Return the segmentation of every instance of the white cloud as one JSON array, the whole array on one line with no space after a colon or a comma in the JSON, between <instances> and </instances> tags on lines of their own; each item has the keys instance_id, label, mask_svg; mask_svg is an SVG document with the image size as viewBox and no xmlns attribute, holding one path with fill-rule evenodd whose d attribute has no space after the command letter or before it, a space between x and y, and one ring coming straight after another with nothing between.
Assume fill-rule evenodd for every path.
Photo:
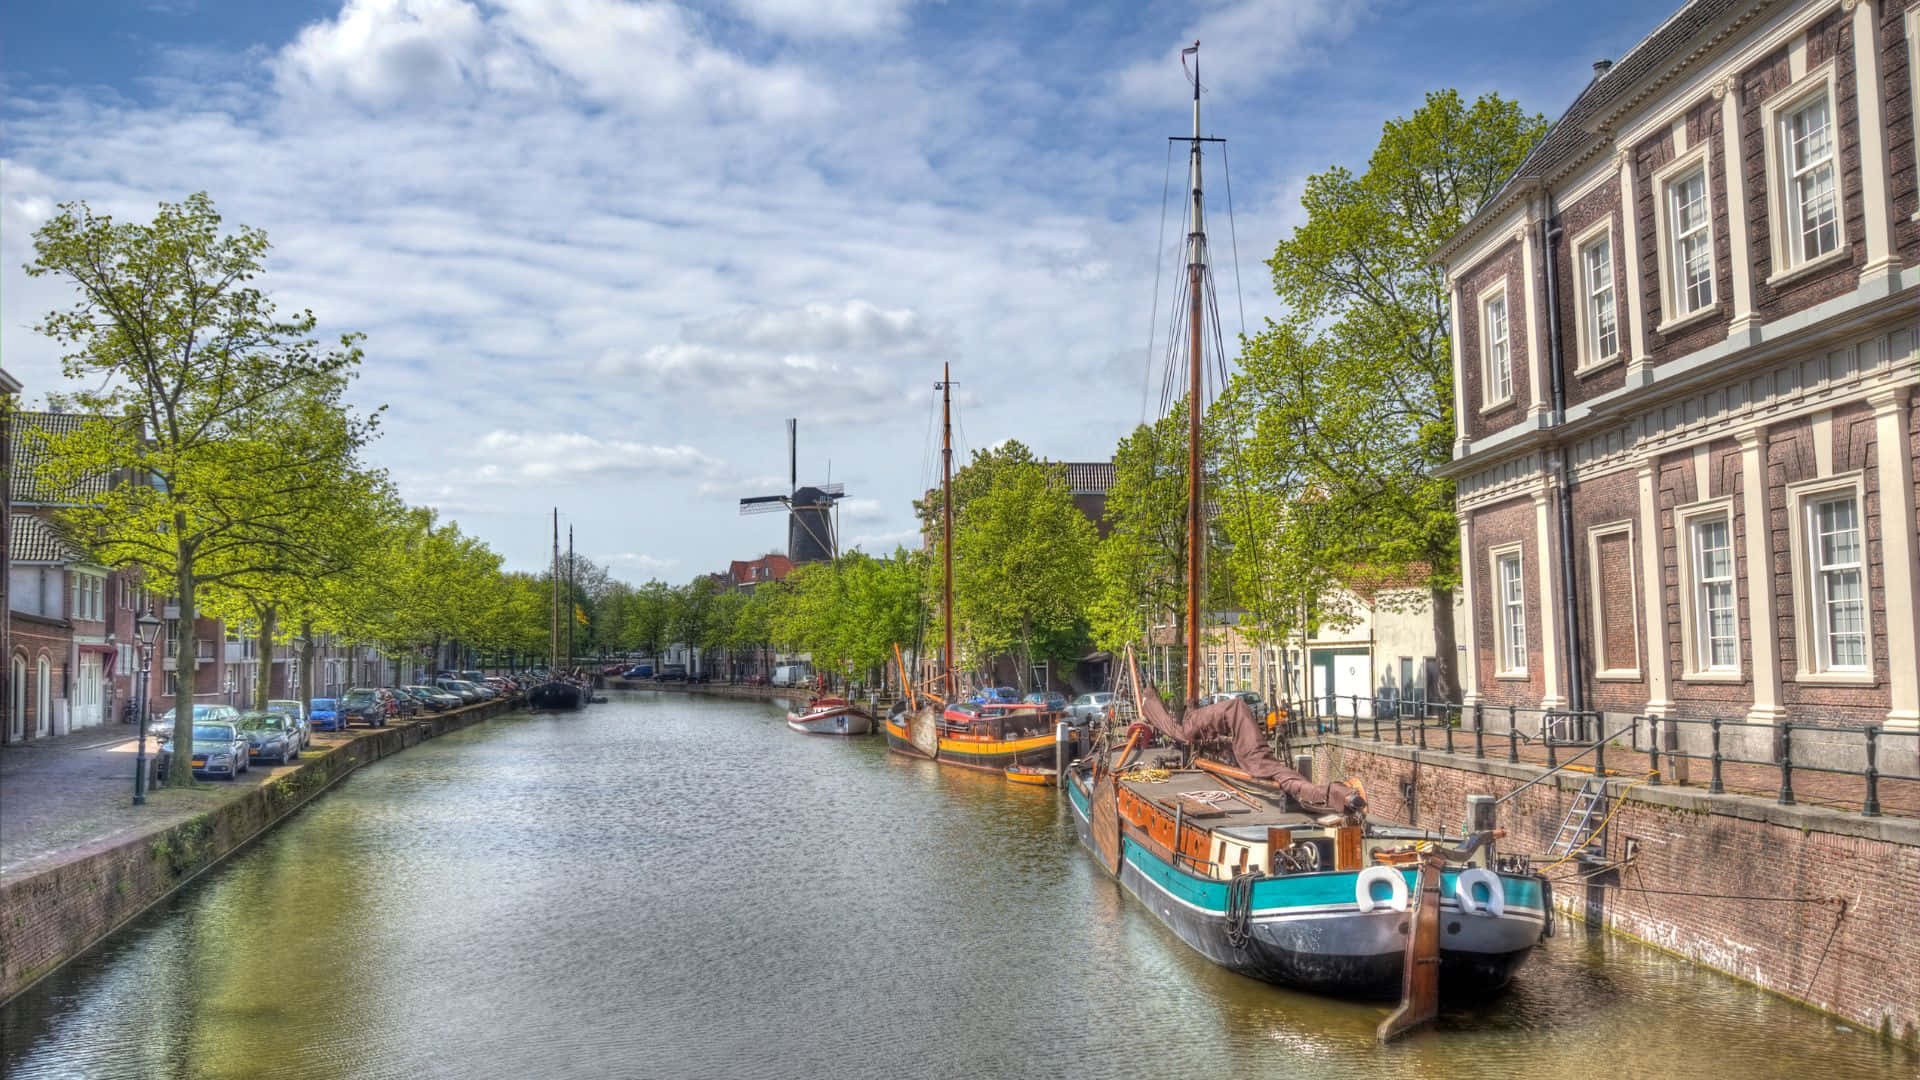
<instances>
[{"instance_id":1,"label":"white cloud","mask_svg":"<svg viewBox=\"0 0 1920 1080\"><path fill-rule=\"evenodd\" d=\"M683 478L716 472L725 464L688 445L665 446L599 438L579 432L552 432L530 433L494 430L479 437L467 454L482 463L471 470L470 477L477 483L566 483L600 479L637 478Z\"/></svg>"},{"instance_id":2,"label":"white cloud","mask_svg":"<svg viewBox=\"0 0 1920 1080\"><path fill-rule=\"evenodd\" d=\"M639 574L654 577L680 564L678 559L662 558L646 553L620 552L605 557L605 561L609 563L615 568L623 570L631 570Z\"/></svg>"},{"instance_id":3,"label":"white cloud","mask_svg":"<svg viewBox=\"0 0 1920 1080\"><path fill-rule=\"evenodd\" d=\"M865 37L897 30L904 24L909 0L729 0L731 7L759 26L798 38L840 36Z\"/></svg>"},{"instance_id":4,"label":"white cloud","mask_svg":"<svg viewBox=\"0 0 1920 1080\"><path fill-rule=\"evenodd\" d=\"M485 8L468 0L349 0L337 17L310 25L270 64L281 92L297 99L337 97L373 109L480 100L484 95L547 97L566 92L596 103L649 112L690 108L702 113L788 118L830 106L830 94L801 70L786 64L755 65L706 41L692 17L671 3L624 0L492 0Z\"/></svg>"},{"instance_id":5,"label":"white cloud","mask_svg":"<svg viewBox=\"0 0 1920 1080\"><path fill-rule=\"evenodd\" d=\"M1323 63L1325 46L1351 32L1368 11L1369 0L1213 0L1164 53L1126 66L1116 78L1115 87L1126 100L1162 104L1178 99L1180 50L1197 39L1201 44L1200 58L1203 88L1241 98L1280 77Z\"/></svg>"},{"instance_id":6,"label":"white cloud","mask_svg":"<svg viewBox=\"0 0 1920 1080\"><path fill-rule=\"evenodd\" d=\"M859 550L874 556L889 556L897 546L913 550L920 546L923 538L919 528L909 528L902 530L862 535L844 542L843 550Z\"/></svg>"}]
</instances>

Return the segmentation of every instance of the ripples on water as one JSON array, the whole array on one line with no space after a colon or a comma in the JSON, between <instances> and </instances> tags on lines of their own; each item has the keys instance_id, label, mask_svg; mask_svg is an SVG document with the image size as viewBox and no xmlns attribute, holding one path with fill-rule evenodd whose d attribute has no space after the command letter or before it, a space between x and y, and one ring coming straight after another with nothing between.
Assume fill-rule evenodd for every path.
<instances>
[{"instance_id":1,"label":"ripples on water","mask_svg":"<svg viewBox=\"0 0 1920 1080\"><path fill-rule=\"evenodd\" d=\"M1510 993L1391 1049L1372 1043L1384 1007L1299 996L1235 976L1194 955L1082 854L1056 794L888 755L881 740L804 737L785 730L780 706L668 695L621 694L579 716L503 717L371 766L205 880L0 1012L0 1062L7 1077L838 1077L1163 1076L1167 1077L1806 1076L1913 1075L1917 1059L1776 998L1612 938L1567 931L1536 952Z\"/></svg>"}]
</instances>

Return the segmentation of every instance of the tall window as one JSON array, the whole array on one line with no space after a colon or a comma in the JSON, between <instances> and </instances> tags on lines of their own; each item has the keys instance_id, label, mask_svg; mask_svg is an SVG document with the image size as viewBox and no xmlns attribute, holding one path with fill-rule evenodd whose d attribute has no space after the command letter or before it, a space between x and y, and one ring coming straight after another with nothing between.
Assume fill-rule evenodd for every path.
<instances>
[{"instance_id":1,"label":"tall window","mask_svg":"<svg viewBox=\"0 0 1920 1080\"><path fill-rule=\"evenodd\" d=\"M1513 389L1510 357L1506 294L1502 292L1485 300L1483 307L1483 327L1487 390L1485 397L1488 403L1501 402L1511 397Z\"/></svg>"},{"instance_id":2,"label":"tall window","mask_svg":"<svg viewBox=\"0 0 1920 1080\"><path fill-rule=\"evenodd\" d=\"M1589 355L1585 359L1590 364L1609 358L1618 351L1618 336L1610 236L1604 235L1583 249L1581 253L1585 307L1584 318Z\"/></svg>"},{"instance_id":3,"label":"tall window","mask_svg":"<svg viewBox=\"0 0 1920 1080\"><path fill-rule=\"evenodd\" d=\"M1723 517L1699 519L1690 525L1694 571L1694 602L1696 663L1698 670L1730 670L1738 668L1738 652L1733 561L1729 520Z\"/></svg>"},{"instance_id":4,"label":"tall window","mask_svg":"<svg viewBox=\"0 0 1920 1080\"><path fill-rule=\"evenodd\" d=\"M1707 201L1706 174L1704 168L1698 168L1670 182L1667 187L1672 270L1674 275L1674 316L1685 316L1710 306L1714 300L1712 241Z\"/></svg>"},{"instance_id":5,"label":"tall window","mask_svg":"<svg viewBox=\"0 0 1920 1080\"><path fill-rule=\"evenodd\" d=\"M1794 263L1809 261L1835 249L1839 241L1835 161L1829 97L1824 90L1780 118L1780 139L1785 151L1785 189L1788 223L1789 259Z\"/></svg>"},{"instance_id":6,"label":"tall window","mask_svg":"<svg viewBox=\"0 0 1920 1080\"><path fill-rule=\"evenodd\" d=\"M1240 659L1239 689L1251 689L1252 683L1251 652L1241 652Z\"/></svg>"},{"instance_id":7,"label":"tall window","mask_svg":"<svg viewBox=\"0 0 1920 1080\"><path fill-rule=\"evenodd\" d=\"M1861 530L1857 498L1853 494L1816 501L1808 507L1816 616L1816 649L1822 670L1865 670L1867 663L1865 599L1862 585Z\"/></svg>"},{"instance_id":8,"label":"tall window","mask_svg":"<svg viewBox=\"0 0 1920 1080\"><path fill-rule=\"evenodd\" d=\"M1499 616L1501 669L1506 672L1522 672L1526 669L1527 655L1525 633L1524 591L1520 553L1501 554L1496 561L1500 610Z\"/></svg>"}]
</instances>

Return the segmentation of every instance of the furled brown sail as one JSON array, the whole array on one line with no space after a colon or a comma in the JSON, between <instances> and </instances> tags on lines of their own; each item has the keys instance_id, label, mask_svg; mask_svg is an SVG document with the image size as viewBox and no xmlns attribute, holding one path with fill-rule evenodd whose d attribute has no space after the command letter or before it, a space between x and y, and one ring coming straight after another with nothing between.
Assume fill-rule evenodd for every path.
<instances>
[{"instance_id":1,"label":"furled brown sail","mask_svg":"<svg viewBox=\"0 0 1920 1080\"><path fill-rule=\"evenodd\" d=\"M1244 700L1234 697L1189 709L1183 718L1175 719L1151 688L1141 695L1140 711L1153 728L1168 739L1183 745L1223 739L1230 740L1236 766L1253 778L1278 788L1310 813L1338 813L1356 810L1365 805L1353 788L1335 781L1318 785L1274 756L1259 723Z\"/></svg>"}]
</instances>

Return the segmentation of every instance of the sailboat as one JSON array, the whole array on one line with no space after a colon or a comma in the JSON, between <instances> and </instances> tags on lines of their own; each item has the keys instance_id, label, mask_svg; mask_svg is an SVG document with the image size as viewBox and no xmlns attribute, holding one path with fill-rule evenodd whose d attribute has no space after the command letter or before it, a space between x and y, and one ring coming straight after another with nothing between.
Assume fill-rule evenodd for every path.
<instances>
[{"instance_id":1,"label":"sailboat","mask_svg":"<svg viewBox=\"0 0 1920 1080\"><path fill-rule=\"evenodd\" d=\"M566 612L567 624L567 654L564 665L562 661L560 628L562 616L561 585L561 569L558 542L558 508L554 511L553 554L551 582L550 639L550 657L549 678L528 690L527 700L532 708L547 710L577 710L589 702L590 690L572 677L570 672L572 657L572 543L571 526L569 536Z\"/></svg>"},{"instance_id":2,"label":"sailboat","mask_svg":"<svg viewBox=\"0 0 1920 1080\"><path fill-rule=\"evenodd\" d=\"M1551 926L1549 885L1520 860L1501 861L1495 849L1503 833L1488 826L1464 838L1367 822L1365 794L1343 783L1315 781L1276 758L1250 708L1237 698L1200 706L1203 515L1200 426L1205 414L1202 330L1210 285L1202 195L1202 144L1200 106L1197 41L1181 58L1194 57L1187 264L1187 478L1183 715L1174 716L1128 650L1123 675L1138 721L1100 734L1093 752L1069 765L1064 782L1080 839L1102 866L1192 948L1224 967L1261 980L1329 995L1402 999L1378 1032L1384 1041L1432 1020L1441 992L1486 992L1505 984Z\"/></svg>"},{"instance_id":3,"label":"sailboat","mask_svg":"<svg viewBox=\"0 0 1920 1080\"><path fill-rule=\"evenodd\" d=\"M882 723L891 752L1017 777L1045 774L1064 754L1057 726L1061 714L1031 704L960 702L958 676L954 658L953 599L952 417L950 365L943 365L942 391L942 646L937 688L919 692L902 662L902 685L908 688L909 696Z\"/></svg>"}]
</instances>

